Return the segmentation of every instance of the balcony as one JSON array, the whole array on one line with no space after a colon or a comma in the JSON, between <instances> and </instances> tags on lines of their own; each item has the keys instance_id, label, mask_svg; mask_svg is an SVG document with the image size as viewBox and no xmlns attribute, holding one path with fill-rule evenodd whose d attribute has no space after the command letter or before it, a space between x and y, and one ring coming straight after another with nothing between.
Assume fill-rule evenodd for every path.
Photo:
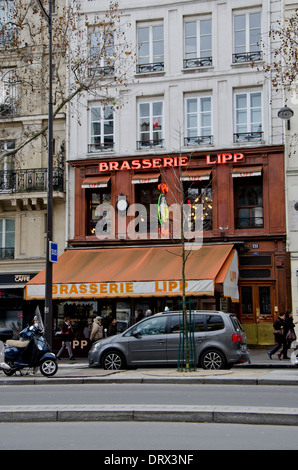
<instances>
[{"instance_id":1,"label":"balcony","mask_svg":"<svg viewBox=\"0 0 298 470\"><path fill-rule=\"evenodd\" d=\"M165 146L163 145L164 139L153 139L155 140L141 141L137 141L137 150L149 149L156 148L162 148Z\"/></svg>"},{"instance_id":2,"label":"balcony","mask_svg":"<svg viewBox=\"0 0 298 470\"><path fill-rule=\"evenodd\" d=\"M184 69L197 68L203 67L212 66L212 57L204 57L200 58L183 59L183 67Z\"/></svg>"},{"instance_id":3,"label":"balcony","mask_svg":"<svg viewBox=\"0 0 298 470\"><path fill-rule=\"evenodd\" d=\"M159 72L163 72L164 70L164 62L154 62L156 63L141 64L137 64L137 74L146 73Z\"/></svg>"},{"instance_id":4,"label":"balcony","mask_svg":"<svg viewBox=\"0 0 298 470\"><path fill-rule=\"evenodd\" d=\"M184 137L184 145L187 146L207 145L212 145L213 143L213 135L209 135L207 136Z\"/></svg>"},{"instance_id":5,"label":"balcony","mask_svg":"<svg viewBox=\"0 0 298 470\"><path fill-rule=\"evenodd\" d=\"M13 193L36 192L47 192L47 169L20 169L18 170L14 170L0 171L0 193ZM60 168L53 168L53 190L63 192L64 190L64 170Z\"/></svg>"},{"instance_id":6,"label":"balcony","mask_svg":"<svg viewBox=\"0 0 298 470\"><path fill-rule=\"evenodd\" d=\"M14 248L0 248L0 260L9 259L14 259Z\"/></svg>"},{"instance_id":7,"label":"balcony","mask_svg":"<svg viewBox=\"0 0 298 470\"><path fill-rule=\"evenodd\" d=\"M89 67L88 72L89 77L95 77L99 76L102 77L106 77L113 76L114 74L114 65L109 65L111 66L105 66L101 67L93 66Z\"/></svg>"},{"instance_id":8,"label":"balcony","mask_svg":"<svg viewBox=\"0 0 298 470\"><path fill-rule=\"evenodd\" d=\"M14 117L17 116L17 108L16 104L12 103L0 103L0 118Z\"/></svg>"},{"instance_id":9,"label":"balcony","mask_svg":"<svg viewBox=\"0 0 298 470\"><path fill-rule=\"evenodd\" d=\"M263 55L261 51L255 51L255 52L235 53L233 55L232 59L233 63L241 63L258 61L263 59Z\"/></svg>"},{"instance_id":10,"label":"balcony","mask_svg":"<svg viewBox=\"0 0 298 470\"><path fill-rule=\"evenodd\" d=\"M263 133L262 131L259 131L255 132L239 133L235 133L233 134L234 138L234 143L237 143L242 142L240 143L247 142L262 142L263 140Z\"/></svg>"},{"instance_id":11,"label":"balcony","mask_svg":"<svg viewBox=\"0 0 298 470\"><path fill-rule=\"evenodd\" d=\"M94 144L88 144L88 153L105 152L110 152L114 150L114 142L104 142L106 143Z\"/></svg>"}]
</instances>

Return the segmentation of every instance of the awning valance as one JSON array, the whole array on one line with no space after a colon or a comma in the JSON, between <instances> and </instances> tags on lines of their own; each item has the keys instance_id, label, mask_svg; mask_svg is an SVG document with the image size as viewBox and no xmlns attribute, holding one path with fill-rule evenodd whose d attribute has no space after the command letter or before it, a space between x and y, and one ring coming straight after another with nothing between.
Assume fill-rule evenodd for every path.
<instances>
[{"instance_id":1,"label":"awning valance","mask_svg":"<svg viewBox=\"0 0 298 470\"><path fill-rule=\"evenodd\" d=\"M138 184L153 183L158 182L160 177L160 173L156 173L148 173L136 174L132 176L132 183L134 184Z\"/></svg>"},{"instance_id":2,"label":"awning valance","mask_svg":"<svg viewBox=\"0 0 298 470\"><path fill-rule=\"evenodd\" d=\"M110 179L111 177L110 175L106 175L104 176L96 176L86 177L83 182L81 186L83 188L98 188L107 187Z\"/></svg>"},{"instance_id":3,"label":"awning valance","mask_svg":"<svg viewBox=\"0 0 298 470\"><path fill-rule=\"evenodd\" d=\"M182 289L182 261L181 256L182 247L152 247L97 249L73 249L65 251L58 259L58 263L53 266L53 299L107 298L120 297L153 297L181 295ZM220 275L220 282L225 282L231 269L236 272L229 278L237 292L238 275L237 254L232 245L207 245L192 251L186 264L186 294L195 296L208 295L214 295L216 279ZM43 299L45 290L45 269L26 284L26 300ZM237 301L237 297L234 293L230 297ZM225 264L230 260L229 266ZM220 271L225 267L226 271ZM233 257L229 256L233 253Z\"/></svg>"},{"instance_id":4,"label":"awning valance","mask_svg":"<svg viewBox=\"0 0 298 470\"><path fill-rule=\"evenodd\" d=\"M180 176L181 181L197 181L208 180L210 179L211 171L212 170L205 169L207 170L202 170L192 169L194 170L189 170L182 172L181 178Z\"/></svg>"},{"instance_id":5,"label":"awning valance","mask_svg":"<svg viewBox=\"0 0 298 470\"><path fill-rule=\"evenodd\" d=\"M254 167L244 167L234 168L233 171L233 175L232 173L233 178L236 177L244 177L261 176L262 172L262 167L260 166L256 166Z\"/></svg>"}]
</instances>

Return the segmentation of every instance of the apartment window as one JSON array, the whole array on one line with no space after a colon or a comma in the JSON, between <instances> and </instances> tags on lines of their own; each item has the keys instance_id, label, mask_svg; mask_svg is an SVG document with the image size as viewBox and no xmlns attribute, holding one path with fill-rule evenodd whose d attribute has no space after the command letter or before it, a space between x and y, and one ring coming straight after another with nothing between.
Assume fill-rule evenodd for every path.
<instances>
[{"instance_id":1,"label":"apartment window","mask_svg":"<svg viewBox=\"0 0 298 470\"><path fill-rule=\"evenodd\" d=\"M207 66L212 66L212 23L211 18L200 18L200 19L185 21L185 49L184 68L189 68Z\"/></svg>"},{"instance_id":2,"label":"apartment window","mask_svg":"<svg viewBox=\"0 0 298 470\"><path fill-rule=\"evenodd\" d=\"M139 103L138 119L139 139L137 143L137 149L159 147L163 147L163 134L164 130L163 119L163 101L153 101L151 102L145 102Z\"/></svg>"},{"instance_id":3,"label":"apartment window","mask_svg":"<svg viewBox=\"0 0 298 470\"><path fill-rule=\"evenodd\" d=\"M90 54L90 58L89 75L102 75L102 76L114 74L114 63L115 59L114 54L114 32L111 27L107 26L104 30L100 31L93 31L89 32Z\"/></svg>"},{"instance_id":4,"label":"apartment window","mask_svg":"<svg viewBox=\"0 0 298 470\"><path fill-rule=\"evenodd\" d=\"M6 117L15 116L17 108L16 107L17 100L16 87L16 69L2 69L0 72L0 117Z\"/></svg>"},{"instance_id":5,"label":"apartment window","mask_svg":"<svg viewBox=\"0 0 298 470\"><path fill-rule=\"evenodd\" d=\"M188 227L184 227L188 231L195 231L195 225L196 217L198 217L198 205L202 205L203 213L202 211L203 223L203 230L212 230L212 190L210 182L201 182L197 181L189 182L184 181L183 184L184 200L184 204L188 204L191 206L190 219L188 222Z\"/></svg>"},{"instance_id":6,"label":"apartment window","mask_svg":"<svg viewBox=\"0 0 298 470\"><path fill-rule=\"evenodd\" d=\"M186 130L185 145L189 145L212 144L213 140L212 131L212 121L211 98L210 96L205 97L192 97L186 99Z\"/></svg>"},{"instance_id":7,"label":"apartment window","mask_svg":"<svg viewBox=\"0 0 298 470\"><path fill-rule=\"evenodd\" d=\"M263 212L263 191L262 176L255 177L235 178L234 184L236 213L235 216L235 226L237 229L246 228L256 228L263 227L264 223Z\"/></svg>"},{"instance_id":8,"label":"apartment window","mask_svg":"<svg viewBox=\"0 0 298 470\"><path fill-rule=\"evenodd\" d=\"M109 151L113 150L114 146L114 112L112 108L108 106L106 107L99 106L97 107L90 107L90 143L88 146L88 152L96 152Z\"/></svg>"},{"instance_id":9,"label":"apartment window","mask_svg":"<svg viewBox=\"0 0 298 470\"><path fill-rule=\"evenodd\" d=\"M261 12L248 12L234 15L234 47L233 62L236 63L262 59L261 44L260 45L261 33Z\"/></svg>"},{"instance_id":10,"label":"apartment window","mask_svg":"<svg viewBox=\"0 0 298 470\"><path fill-rule=\"evenodd\" d=\"M158 23L158 24L143 25L139 25L137 30L138 38L138 54L137 73L143 73L160 71L164 71L164 29L163 24Z\"/></svg>"},{"instance_id":11,"label":"apartment window","mask_svg":"<svg viewBox=\"0 0 298 470\"><path fill-rule=\"evenodd\" d=\"M234 137L234 142L253 141L262 141L263 137L262 124L262 93L259 91L253 91L249 92L235 93L235 122L236 126Z\"/></svg>"},{"instance_id":12,"label":"apartment window","mask_svg":"<svg viewBox=\"0 0 298 470\"><path fill-rule=\"evenodd\" d=\"M96 224L100 221L101 227L100 233L102 234L106 233L107 235L110 234L111 228L111 212L109 208L111 204L111 191L109 187L104 188L93 190L86 190L87 210L87 235L95 235ZM104 205L101 210L99 210L101 205Z\"/></svg>"},{"instance_id":13,"label":"apartment window","mask_svg":"<svg viewBox=\"0 0 298 470\"><path fill-rule=\"evenodd\" d=\"M12 156L8 155L0 159L0 192L5 192L14 189L15 185L15 176L13 171L14 167L14 161ZM0 153L15 149L15 143L14 139L9 141L0 141Z\"/></svg>"},{"instance_id":14,"label":"apartment window","mask_svg":"<svg viewBox=\"0 0 298 470\"><path fill-rule=\"evenodd\" d=\"M14 16L14 0L0 0L0 45L8 45L13 43L15 39L15 35Z\"/></svg>"},{"instance_id":15,"label":"apartment window","mask_svg":"<svg viewBox=\"0 0 298 470\"><path fill-rule=\"evenodd\" d=\"M15 220L7 218L8 219L0 219L0 259L13 259L14 257L15 232Z\"/></svg>"}]
</instances>

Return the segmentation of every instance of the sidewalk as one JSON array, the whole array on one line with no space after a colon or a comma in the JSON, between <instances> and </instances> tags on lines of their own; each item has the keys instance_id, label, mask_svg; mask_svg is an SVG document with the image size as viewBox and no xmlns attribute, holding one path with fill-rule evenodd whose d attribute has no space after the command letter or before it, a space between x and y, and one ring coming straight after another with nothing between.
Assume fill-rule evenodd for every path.
<instances>
[{"instance_id":1,"label":"sidewalk","mask_svg":"<svg viewBox=\"0 0 298 470\"><path fill-rule=\"evenodd\" d=\"M251 354L251 364L238 365L229 370L212 371L200 369L186 373L179 371L175 368L143 368L121 371L107 371L97 368L89 368L87 358L79 358L72 362L67 359L60 360L57 374L51 378L43 377L39 372L34 376L19 376L7 377L0 372L0 386L17 385L98 384L126 384L189 384L248 385L298 386L298 367L293 365L289 360L279 361L277 357L270 360L265 349L252 349ZM215 406L201 406L145 405L64 405L54 404L35 406L0 406L0 422L58 422L103 421L147 421L228 423L282 425L298 425L298 408L250 407Z\"/></svg>"}]
</instances>

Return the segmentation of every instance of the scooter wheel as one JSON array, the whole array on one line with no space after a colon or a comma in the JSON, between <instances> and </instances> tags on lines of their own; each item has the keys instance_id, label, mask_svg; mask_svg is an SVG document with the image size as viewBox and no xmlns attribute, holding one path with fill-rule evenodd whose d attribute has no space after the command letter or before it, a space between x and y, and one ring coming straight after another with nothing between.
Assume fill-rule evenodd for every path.
<instances>
[{"instance_id":1,"label":"scooter wheel","mask_svg":"<svg viewBox=\"0 0 298 470\"><path fill-rule=\"evenodd\" d=\"M16 369L14 369L6 370L8 369L3 369L4 374L7 376L12 376L14 373L15 375Z\"/></svg>"},{"instance_id":2,"label":"scooter wheel","mask_svg":"<svg viewBox=\"0 0 298 470\"><path fill-rule=\"evenodd\" d=\"M58 366L56 361L52 359L45 359L41 362L40 367L40 371L44 376L49 377L55 375L58 369Z\"/></svg>"}]
</instances>

